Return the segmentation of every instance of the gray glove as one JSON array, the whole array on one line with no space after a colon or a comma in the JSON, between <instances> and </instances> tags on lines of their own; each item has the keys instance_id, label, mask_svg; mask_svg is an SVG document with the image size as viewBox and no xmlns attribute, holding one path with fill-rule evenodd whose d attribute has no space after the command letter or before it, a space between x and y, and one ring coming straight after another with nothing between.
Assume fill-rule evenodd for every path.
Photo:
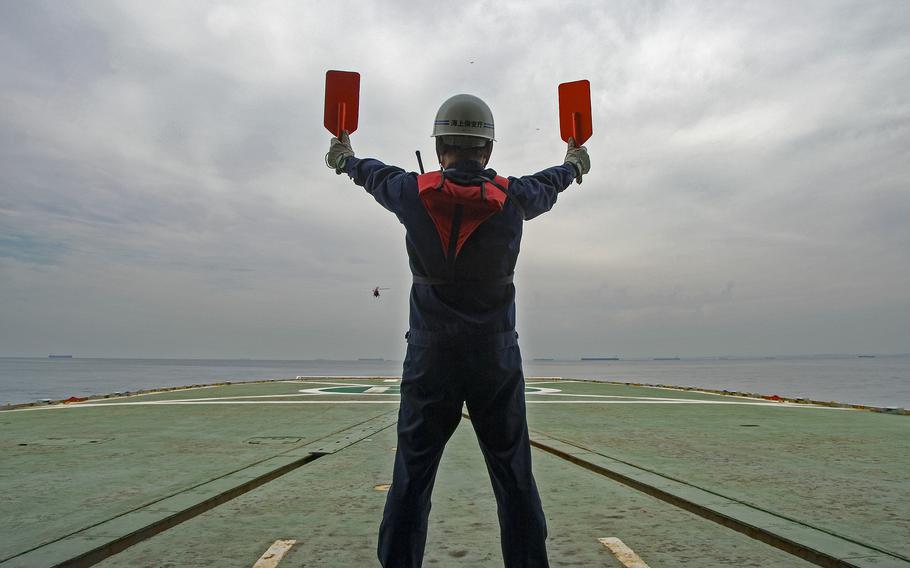
<instances>
[{"instance_id":1,"label":"gray glove","mask_svg":"<svg viewBox=\"0 0 910 568\"><path fill-rule=\"evenodd\" d=\"M325 162L328 167L334 169L337 175L343 173L345 160L349 157L353 157L355 155L350 142L349 134L346 130L341 133L340 138L334 136L331 140L329 150L325 156Z\"/></svg>"},{"instance_id":2,"label":"gray glove","mask_svg":"<svg viewBox=\"0 0 910 568\"><path fill-rule=\"evenodd\" d=\"M569 164L575 169L576 175L576 180L580 185L582 182L582 175L587 174L590 170L590 158L585 146L576 146L574 138L570 137L568 143L568 148L564 163Z\"/></svg>"}]
</instances>

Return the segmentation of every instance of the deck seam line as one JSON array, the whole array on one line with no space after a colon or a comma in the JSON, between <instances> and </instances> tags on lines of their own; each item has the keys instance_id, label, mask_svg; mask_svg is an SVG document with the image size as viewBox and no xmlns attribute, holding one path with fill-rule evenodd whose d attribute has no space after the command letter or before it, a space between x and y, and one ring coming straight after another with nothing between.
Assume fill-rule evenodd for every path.
<instances>
[{"instance_id":1,"label":"deck seam line","mask_svg":"<svg viewBox=\"0 0 910 568\"><path fill-rule=\"evenodd\" d=\"M539 431L534 431L534 433L556 440L579 449L670 480L680 484L700 490L726 500L731 501L802 526L809 529L818 531L869 549L909 562L910 558L904 556L900 553L881 548L879 546L858 541L851 537L846 536L829 529L822 528L777 512L738 498L729 496L658 471L626 461L580 445L573 441L568 440Z\"/></svg>"},{"instance_id":2,"label":"deck seam line","mask_svg":"<svg viewBox=\"0 0 910 568\"><path fill-rule=\"evenodd\" d=\"M187 487L145 503L101 521L83 527L54 539L37 545L31 548L4 558L0 558L0 564L44 547L88 531L106 523L150 507L163 501L194 490L202 486L261 464L275 458L300 449L311 444L315 444L342 432L362 425L390 413L385 413L353 424L345 428L340 429L267 457L247 464L234 470L229 471L209 479ZM326 455L320 453L317 455Z\"/></svg>"},{"instance_id":3,"label":"deck seam line","mask_svg":"<svg viewBox=\"0 0 910 568\"><path fill-rule=\"evenodd\" d=\"M51 565L55 567L88 567L113 556L129 547L144 541L216 507L262 486L288 473L322 457L327 454L312 453L291 463L271 471L236 487L218 494L181 511L177 511L158 522L150 524L122 537L112 538L110 541L80 555ZM0 567L4 564L79 535L101 526L107 523L134 513L160 502L189 492L224 476L219 477L171 495L89 526L10 557L0 560Z\"/></svg>"},{"instance_id":4,"label":"deck seam line","mask_svg":"<svg viewBox=\"0 0 910 568\"><path fill-rule=\"evenodd\" d=\"M850 560L874 557L869 555L838 558L822 551L815 550L769 530L750 525L745 521L726 515L707 506L674 494L668 491L613 470L603 465L593 463L582 458L569 454L532 437L531 444L539 449L584 468L676 506L718 523L809 561L824 566L857 566L847 562ZM572 447L633 468L706 493L803 527L878 553L894 559L910 563L910 560L902 555L837 534L753 505L743 501L723 495L625 461L611 457L572 442L537 431L530 431L533 435L554 440ZM776 542L757 537L753 531ZM780 546L777 542L790 544L788 548ZM800 550L804 554L798 554L789 548ZM721 522L719 518L728 519L728 523Z\"/></svg>"},{"instance_id":5,"label":"deck seam line","mask_svg":"<svg viewBox=\"0 0 910 568\"><path fill-rule=\"evenodd\" d=\"M357 429L369 422L387 420L394 411L389 411L367 419L263 459L160 498L124 512L0 560L0 566L71 538L76 537L110 522L147 509L163 501L176 497L287 454L311 446L316 446L313 450L290 463L286 464L201 501L189 507L123 536L111 538L108 542L75 557L50 565L56 567L88 567L109 558L130 547L262 486L326 455L330 455L390 427L396 423L396 419L333 451L323 451L324 445L317 444L347 431Z\"/></svg>"}]
</instances>

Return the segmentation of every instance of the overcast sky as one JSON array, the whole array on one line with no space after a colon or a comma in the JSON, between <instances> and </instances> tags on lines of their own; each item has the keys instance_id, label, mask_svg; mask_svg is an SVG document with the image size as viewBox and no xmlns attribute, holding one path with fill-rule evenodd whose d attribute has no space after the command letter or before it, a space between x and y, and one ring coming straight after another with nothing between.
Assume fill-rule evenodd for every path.
<instances>
[{"instance_id":1,"label":"overcast sky","mask_svg":"<svg viewBox=\"0 0 910 568\"><path fill-rule=\"evenodd\" d=\"M525 357L909 352L910 339L910 1L461 2L433 8L429 2L24 2L0 0L0 355L305 358L403 357L409 277L401 224L363 191L322 164L330 135L321 126L326 69L356 70L362 74L360 124L352 139L356 153L416 170L415 148L432 164L431 124L440 102L462 91L485 98L495 115L497 141L490 165L503 175L519 176L561 163L566 149L558 134L556 89L559 82L587 78L593 87L594 135L587 145L594 165L582 185L567 189L551 212L527 223L517 273L519 331ZM376 301L370 291L378 284L392 288Z\"/></svg>"}]
</instances>

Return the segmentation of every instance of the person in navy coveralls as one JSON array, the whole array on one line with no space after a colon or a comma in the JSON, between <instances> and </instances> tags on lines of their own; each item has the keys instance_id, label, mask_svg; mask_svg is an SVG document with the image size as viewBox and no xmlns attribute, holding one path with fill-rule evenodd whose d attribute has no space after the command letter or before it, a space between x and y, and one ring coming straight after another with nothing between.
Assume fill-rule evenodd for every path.
<instances>
[{"instance_id":1,"label":"person in navy coveralls","mask_svg":"<svg viewBox=\"0 0 910 568\"><path fill-rule=\"evenodd\" d=\"M521 357L515 325L515 287L512 281L521 241L523 222L551 210L561 192L589 171L590 161L585 146L577 147L571 138L564 163L527 176L504 178L486 167L492 153L494 128L492 112L482 100L472 95L457 95L442 103L432 129L441 170L418 175L371 158L355 158L347 131L331 141L325 163L366 190L382 207L395 214L406 230L405 243L412 275L407 351L403 366L394 471L379 532L378 557L383 568L414 568L422 566L434 480L445 445L461 420L465 403L487 467L497 503L504 563L507 568L547 567L546 522L532 470Z\"/></svg>"}]
</instances>

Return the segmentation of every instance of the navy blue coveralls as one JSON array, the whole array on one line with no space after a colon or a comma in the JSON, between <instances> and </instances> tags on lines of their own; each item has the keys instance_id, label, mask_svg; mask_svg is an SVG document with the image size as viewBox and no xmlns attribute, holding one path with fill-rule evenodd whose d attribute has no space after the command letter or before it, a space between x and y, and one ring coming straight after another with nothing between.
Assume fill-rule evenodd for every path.
<instances>
[{"instance_id":1,"label":"navy blue coveralls","mask_svg":"<svg viewBox=\"0 0 910 568\"><path fill-rule=\"evenodd\" d=\"M411 288L408 345L403 369L394 473L379 534L378 557L384 568L420 567L423 559L432 489L444 447L460 421L462 406L465 402L490 476L497 503L505 567L548 567L545 544L547 533L545 518L532 472L521 359L515 328L515 286L498 282L513 274L519 251L523 222L551 209L559 193L570 185L576 174L570 165L561 165L521 178L509 177L509 196L501 212L487 219L468 239L454 261L454 276L459 284L431 285L414 283ZM412 273L418 281L422 277L452 276L437 230L418 195L417 175L372 159L350 158L345 161L345 172L399 219L406 229L406 246ZM496 173L470 160L451 165L445 176L458 183L480 174L492 179Z\"/></svg>"}]
</instances>

